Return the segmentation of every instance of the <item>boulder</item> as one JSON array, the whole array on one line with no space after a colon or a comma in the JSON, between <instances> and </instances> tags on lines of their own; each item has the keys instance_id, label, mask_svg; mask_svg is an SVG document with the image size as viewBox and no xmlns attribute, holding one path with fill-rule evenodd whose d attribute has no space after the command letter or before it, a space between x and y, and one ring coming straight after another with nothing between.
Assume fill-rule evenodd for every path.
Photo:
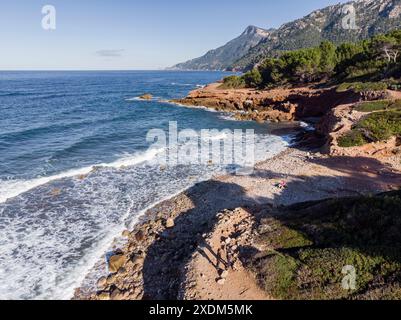
<instances>
[{"instance_id":1,"label":"boulder","mask_svg":"<svg viewBox=\"0 0 401 320\"><path fill-rule=\"evenodd\" d=\"M220 276L222 279L226 279L228 276L228 271L227 270L223 270L220 275Z\"/></svg>"},{"instance_id":2,"label":"boulder","mask_svg":"<svg viewBox=\"0 0 401 320\"><path fill-rule=\"evenodd\" d=\"M254 103L253 100L247 99L249 100L245 100L243 104L243 107L246 109L250 109L254 107Z\"/></svg>"},{"instance_id":3,"label":"boulder","mask_svg":"<svg viewBox=\"0 0 401 320\"><path fill-rule=\"evenodd\" d=\"M134 237L136 241L141 241L143 240L145 236L143 231L139 230L139 231L135 233Z\"/></svg>"},{"instance_id":4,"label":"boulder","mask_svg":"<svg viewBox=\"0 0 401 320\"><path fill-rule=\"evenodd\" d=\"M122 236L126 238L129 238L131 233L130 232L129 230L125 230L122 232Z\"/></svg>"},{"instance_id":5,"label":"boulder","mask_svg":"<svg viewBox=\"0 0 401 320\"><path fill-rule=\"evenodd\" d=\"M108 268L110 273L115 273L124 265L126 261L126 257L122 254L117 254L110 257L108 263Z\"/></svg>"},{"instance_id":6,"label":"boulder","mask_svg":"<svg viewBox=\"0 0 401 320\"><path fill-rule=\"evenodd\" d=\"M106 288L108 284L107 282L107 278L105 277L101 277L97 282L97 287L102 290Z\"/></svg>"},{"instance_id":7,"label":"boulder","mask_svg":"<svg viewBox=\"0 0 401 320\"><path fill-rule=\"evenodd\" d=\"M98 294L97 297L100 300L110 300L110 294L107 292L102 292Z\"/></svg>"},{"instance_id":8,"label":"boulder","mask_svg":"<svg viewBox=\"0 0 401 320\"><path fill-rule=\"evenodd\" d=\"M113 300L120 300L124 299L124 294L120 289L116 288L111 292L110 297L110 299Z\"/></svg>"},{"instance_id":9,"label":"boulder","mask_svg":"<svg viewBox=\"0 0 401 320\"><path fill-rule=\"evenodd\" d=\"M139 97L139 98L143 100L152 100L153 98L154 97L150 94L144 94Z\"/></svg>"}]
</instances>

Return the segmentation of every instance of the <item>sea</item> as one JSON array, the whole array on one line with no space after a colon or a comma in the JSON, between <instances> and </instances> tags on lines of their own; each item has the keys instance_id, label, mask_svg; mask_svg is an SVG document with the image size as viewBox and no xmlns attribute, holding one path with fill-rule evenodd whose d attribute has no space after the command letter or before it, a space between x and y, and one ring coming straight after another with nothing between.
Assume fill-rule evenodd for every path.
<instances>
[{"instance_id":1,"label":"sea","mask_svg":"<svg viewBox=\"0 0 401 320\"><path fill-rule=\"evenodd\" d=\"M148 138L149 132L166 132L167 136L173 122L179 130L190 130L197 133L209 128L219 132L213 139L225 141L227 130L253 130L255 139L255 161L265 160L284 150L291 142L291 135L274 134L276 124L236 121L229 114L211 111L204 108L190 108L172 104L167 100L186 96L190 91L221 79L230 73L218 72L129 71L97 71L7 72L0 72L0 299L70 299L89 271L104 255L115 238L124 230L133 226L147 209L200 182L232 171L236 164L204 163L182 163L162 165L161 158L172 145L168 144L155 146ZM142 101L139 97L146 92L152 94L152 99ZM195 141L176 141L175 148Z\"/></svg>"}]
</instances>

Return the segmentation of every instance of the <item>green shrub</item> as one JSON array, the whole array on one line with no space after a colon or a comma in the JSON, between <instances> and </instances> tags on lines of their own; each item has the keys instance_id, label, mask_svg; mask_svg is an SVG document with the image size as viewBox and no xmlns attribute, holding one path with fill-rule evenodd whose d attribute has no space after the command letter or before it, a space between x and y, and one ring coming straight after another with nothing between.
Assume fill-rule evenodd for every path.
<instances>
[{"instance_id":1,"label":"green shrub","mask_svg":"<svg viewBox=\"0 0 401 320\"><path fill-rule=\"evenodd\" d=\"M372 91L383 91L387 89L387 84L383 82L359 82L354 85L352 89L357 93L361 92Z\"/></svg>"},{"instance_id":2,"label":"green shrub","mask_svg":"<svg viewBox=\"0 0 401 320\"><path fill-rule=\"evenodd\" d=\"M259 87L262 83L263 81L262 76L258 69L251 69L253 70L249 71L243 75L243 78L245 83L247 87Z\"/></svg>"},{"instance_id":3,"label":"green shrub","mask_svg":"<svg viewBox=\"0 0 401 320\"><path fill-rule=\"evenodd\" d=\"M269 248L271 243L275 243L275 250L258 253L250 263L249 267L256 273L259 283L273 298L282 299L401 299L401 232L401 191L394 191L378 195L326 200L293 205L289 207L280 208L279 214L261 220L261 229L273 230L269 237L265 235L258 236L256 242L261 244L270 239L266 244ZM351 290L345 290L342 286L344 266L353 266L356 272L356 288ZM293 230L292 234L301 234L310 240L304 243L300 242L298 247L287 248L287 237L281 237L282 232L288 233L288 229Z\"/></svg>"},{"instance_id":4,"label":"green shrub","mask_svg":"<svg viewBox=\"0 0 401 320\"><path fill-rule=\"evenodd\" d=\"M339 85L338 86L336 90L338 92L345 92L349 90L350 90L351 86L352 88L352 83L345 83L347 82L343 83Z\"/></svg>"},{"instance_id":5,"label":"green shrub","mask_svg":"<svg viewBox=\"0 0 401 320\"><path fill-rule=\"evenodd\" d=\"M365 102L358 104L355 108L355 110L362 112L373 112L377 111L396 110L401 110L401 100L379 100L375 101L371 101Z\"/></svg>"},{"instance_id":6,"label":"green shrub","mask_svg":"<svg viewBox=\"0 0 401 320\"><path fill-rule=\"evenodd\" d=\"M352 130L341 136L338 140L338 145L341 147L349 147L360 146L370 142L384 141L393 136L401 136L401 111L395 109L396 107L401 108L401 101L395 101L387 107L394 110L375 112L370 114L361 119Z\"/></svg>"},{"instance_id":7,"label":"green shrub","mask_svg":"<svg viewBox=\"0 0 401 320\"><path fill-rule=\"evenodd\" d=\"M401 110L401 100L396 100L391 102L388 108L388 109L393 110Z\"/></svg>"},{"instance_id":8,"label":"green shrub","mask_svg":"<svg viewBox=\"0 0 401 320\"><path fill-rule=\"evenodd\" d=\"M373 113L362 119L357 125L357 129L366 131L370 138L374 141L381 141L386 140L395 135L401 135L401 112L397 111L388 111L386 112L381 112Z\"/></svg>"},{"instance_id":9,"label":"green shrub","mask_svg":"<svg viewBox=\"0 0 401 320\"><path fill-rule=\"evenodd\" d=\"M245 86L246 85L244 80L243 77L233 75L231 76L225 77L223 80L223 84L219 87L222 88L226 89L233 88L244 88Z\"/></svg>"},{"instance_id":10,"label":"green shrub","mask_svg":"<svg viewBox=\"0 0 401 320\"><path fill-rule=\"evenodd\" d=\"M362 112L369 112L378 111L382 111L387 109L391 103L391 101L385 100L380 100L376 101L373 101L365 102L358 104L355 108L355 110Z\"/></svg>"},{"instance_id":11,"label":"green shrub","mask_svg":"<svg viewBox=\"0 0 401 320\"><path fill-rule=\"evenodd\" d=\"M338 140L338 144L339 146L344 148L357 146L361 146L367 143L367 141L362 133L358 130L352 130L347 133L339 138Z\"/></svg>"},{"instance_id":12,"label":"green shrub","mask_svg":"<svg viewBox=\"0 0 401 320\"><path fill-rule=\"evenodd\" d=\"M383 91L387 89L387 84L384 82L356 82L352 83L343 83L337 87L337 92L344 92L350 90L351 90L356 93L364 92L369 91Z\"/></svg>"}]
</instances>

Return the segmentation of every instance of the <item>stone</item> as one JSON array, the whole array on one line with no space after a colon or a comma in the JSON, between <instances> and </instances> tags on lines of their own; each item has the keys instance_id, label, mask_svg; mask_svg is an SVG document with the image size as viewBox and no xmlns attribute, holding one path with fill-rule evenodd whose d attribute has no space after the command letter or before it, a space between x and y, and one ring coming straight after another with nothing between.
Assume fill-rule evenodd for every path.
<instances>
[{"instance_id":1,"label":"stone","mask_svg":"<svg viewBox=\"0 0 401 320\"><path fill-rule=\"evenodd\" d=\"M116 278L115 274L112 274L108 276L107 279L107 284L110 285L114 283L116 279Z\"/></svg>"},{"instance_id":2,"label":"stone","mask_svg":"<svg viewBox=\"0 0 401 320\"><path fill-rule=\"evenodd\" d=\"M120 300L124 298L124 294L123 293L120 289L116 288L115 288L110 295L110 299L115 300Z\"/></svg>"},{"instance_id":3,"label":"stone","mask_svg":"<svg viewBox=\"0 0 401 320\"><path fill-rule=\"evenodd\" d=\"M143 256L139 255L135 255L131 260L134 265L138 265L143 264L144 260L145 260Z\"/></svg>"},{"instance_id":4,"label":"stone","mask_svg":"<svg viewBox=\"0 0 401 320\"><path fill-rule=\"evenodd\" d=\"M109 272L111 273L115 273L124 265L126 261L126 257L122 254L118 254L110 257L108 263Z\"/></svg>"},{"instance_id":5,"label":"stone","mask_svg":"<svg viewBox=\"0 0 401 320\"><path fill-rule=\"evenodd\" d=\"M124 275L126 273L126 269L124 267L120 267L122 268L119 268L117 273L119 274L117 275Z\"/></svg>"},{"instance_id":6,"label":"stone","mask_svg":"<svg viewBox=\"0 0 401 320\"><path fill-rule=\"evenodd\" d=\"M173 219L172 218L168 218L170 219L167 219L165 224L166 228L173 228L175 225L175 223Z\"/></svg>"},{"instance_id":7,"label":"stone","mask_svg":"<svg viewBox=\"0 0 401 320\"><path fill-rule=\"evenodd\" d=\"M243 104L244 108L251 108L255 105L254 104L253 100L248 100L250 99L246 100L245 100Z\"/></svg>"},{"instance_id":8,"label":"stone","mask_svg":"<svg viewBox=\"0 0 401 320\"><path fill-rule=\"evenodd\" d=\"M107 277L104 277L104 276L100 278L97 282L97 286L99 289L103 289L106 288L108 283L107 282Z\"/></svg>"},{"instance_id":9,"label":"stone","mask_svg":"<svg viewBox=\"0 0 401 320\"><path fill-rule=\"evenodd\" d=\"M222 279L226 279L228 275L228 271L226 270L225 270L221 272L220 276Z\"/></svg>"},{"instance_id":10,"label":"stone","mask_svg":"<svg viewBox=\"0 0 401 320\"><path fill-rule=\"evenodd\" d=\"M107 292L102 292L98 294L97 297L100 300L110 300L110 294Z\"/></svg>"},{"instance_id":11,"label":"stone","mask_svg":"<svg viewBox=\"0 0 401 320\"><path fill-rule=\"evenodd\" d=\"M216 281L218 285L224 285L226 280L227 279L222 278L218 278Z\"/></svg>"},{"instance_id":12,"label":"stone","mask_svg":"<svg viewBox=\"0 0 401 320\"><path fill-rule=\"evenodd\" d=\"M122 232L122 236L126 238L129 238L131 233L130 232L129 230L125 230Z\"/></svg>"},{"instance_id":13,"label":"stone","mask_svg":"<svg viewBox=\"0 0 401 320\"><path fill-rule=\"evenodd\" d=\"M143 100L152 100L153 98L154 97L150 94L144 94L139 97L139 98Z\"/></svg>"}]
</instances>

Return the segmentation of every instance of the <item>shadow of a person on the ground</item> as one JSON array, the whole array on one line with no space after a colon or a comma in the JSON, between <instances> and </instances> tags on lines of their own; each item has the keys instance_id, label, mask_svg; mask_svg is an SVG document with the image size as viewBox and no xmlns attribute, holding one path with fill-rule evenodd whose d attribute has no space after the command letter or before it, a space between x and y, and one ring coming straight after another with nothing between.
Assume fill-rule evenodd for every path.
<instances>
[{"instance_id":1,"label":"shadow of a person on the ground","mask_svg":"<svg viewBox=\"0 0 401 320\"><path fill-rule=\"evenodd\" d=\"M191 200L194 208L182 213L175 219L173 228L165 230L155 242L148 249L143 268L144 294L144 299L156 300L172 300L177 299L182 278L181 270L189 260L192 254L197 251L205 243L202 234L212 231L213 227L216 222L216 215L221 211L225 209L233 209L240 206L252 206L257 202L262 203L267 202L267 199L251 199L246 196L246 193L241 186L213 180L200 183L191 188L185 192L186 196Z\"/></svg>"}]
</instances>

